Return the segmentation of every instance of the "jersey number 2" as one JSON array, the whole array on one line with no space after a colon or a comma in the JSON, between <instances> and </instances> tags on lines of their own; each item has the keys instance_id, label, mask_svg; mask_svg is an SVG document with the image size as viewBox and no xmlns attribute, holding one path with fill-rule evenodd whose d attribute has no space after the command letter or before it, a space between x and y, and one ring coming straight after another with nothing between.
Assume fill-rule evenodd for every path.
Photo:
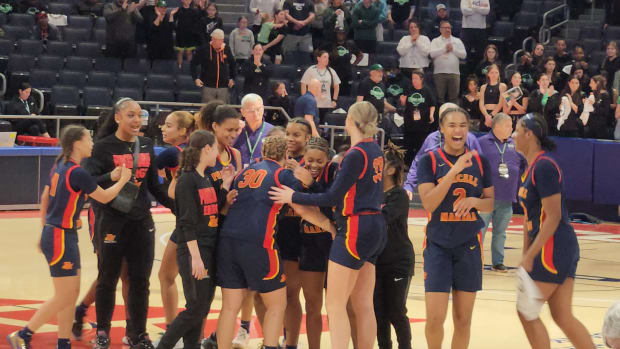
<instances>
[{"instance_id":1,"label":"jersey number 2","mask_svg":"<svg viewBox=\"0 0 620 349\"><path fill-rule=\"evenodd\" d=\"M267 173L265 170L260 170L248 169L243 175L243 180L238 183L238 188L243 188L247 187L255 189L260 187Z\"/></svg>"},{"instance_id":2,"label":"jersey number 2","mask_svg":"<svg viewBox=\"0 0 620 349\"><path fill-rule=\"evenodd\" d=\"M453 191L453 195L457 197L457 198L454 203L455 204L462 200L466 198L466 190L463 188L455 188Z\"/></svg>"}]
</instances>

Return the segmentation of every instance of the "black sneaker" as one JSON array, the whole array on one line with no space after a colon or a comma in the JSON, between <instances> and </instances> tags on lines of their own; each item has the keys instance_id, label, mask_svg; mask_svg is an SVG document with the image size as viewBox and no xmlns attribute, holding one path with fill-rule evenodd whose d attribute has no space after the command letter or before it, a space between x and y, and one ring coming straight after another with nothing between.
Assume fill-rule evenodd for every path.
<instances>
[{"instance_id":1,"label":"black sneaker","mask_svg":"<svg viewBox=\"0 0 620 349\"><path fill-rule=\"evenodd\" d=\"M507 268L501 263L494 265L492 268L493 271L502 272L500 273L505 273L507 272Z\"/></svg>"},{"instance_id":2,"label":"black sneaker","mask_svg":"<svg viewBox=\"0 0 620 349\"><path fill-rule=\"evenodd\" d=\"M131 344L130 348L133 349L154 349L154 347L148 335L149 334L144 333L139 336L138 341L136 344Z\"/></svg>"},{"instance_id":3,"label":"black sneaker","mask_svg":"<svg viewBox=\"0 0 620 349\"><path fill-rule=\"evenodd\" d=\"M203 339L201 344L201 348L204 349L218 349L217 342L213 337L214 336L210 336L208 337Z\"/></svg>"},{"instance_id":4,"label":"black sneaker","mask_svg":"<svg viewBox=\"0 0 620 349\"><path fill-rule=\"evenodd\" d=\"M94 343L93 349L108 349L110 345L110 340L108 336L106 335L97 335L97 336Z\"/></svg>"}]
</instances>

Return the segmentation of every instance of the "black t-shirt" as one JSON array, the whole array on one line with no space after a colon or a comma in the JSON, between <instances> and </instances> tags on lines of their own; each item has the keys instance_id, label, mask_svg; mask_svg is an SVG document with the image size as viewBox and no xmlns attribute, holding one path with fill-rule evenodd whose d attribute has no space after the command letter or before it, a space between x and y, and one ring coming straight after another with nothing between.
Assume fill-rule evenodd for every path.
<instances>
[{"instance_id":1,"label":"black t-shirt","mask_svg":"<svg viewBox=\"0 0 620 349\"><path fill-rule=\"evenodd\" d=\"M289 15L295 19L302 21L307 19L309 17L310 13L314 13L314 7L313 3L309 0L287 0L283 5L283 10L289 10ZM295 30L294 23L290 22L289 25L289 34L301 36L308 34L310 26L309 24L298 30Z\"/></svg>"},{"instance_id":2,"label":"black t-shirt","mask_svg":"<svg viewBox=\"0 0 620 349\"><path fill-rule=\"evenodd\" d=\"M404 119L405 132L419 132L428 130L430 119L430 108L436 106L436 101L431 91L425 85L420 89L416 89L412 86L407 88L405 95L407 96ZM414 115L419 112L420 120L414 120Z\"/></svg>"},{"instance_id":3,"label":"black t-shirt","mask_svg":"<svg viewBox=\"0 0 620 349\"><path fill-rule=\"evenodd\" d=\"M413 246L408 235L408 228L407 224L409 205L409 199L405 190L401 186L397 186L384 193L382 212L387 224L387 232L388 236L387 243L383 251L378 258L377 263L377 271L391 276L400 277L407 277L413 275L415 258Z\"/></svg>"},{"instance_id":4,"label":"black t-shirt","mask_svg":"<svg viewBox=\"0 0 620 349\"><path fill-rule=\"evenodd\" d=\"M174 17L176 26L176 46L181 47L189 47L196 46L199 42L196 33L196 25L199 23L201 16L199 11L190 7L191 8L180 8Z\"/></svg>"},{"instance_id":5,"label":"black t-shirt","mask_svg":"<svg viewBox=\"0 0 620 349\"><path fill-rule=\"evenodd\" d=\"M330 65L336 72L341 81L351 80L352 75L351 62L352 56L359 54L361 52L357 46L351 41L348 41L341 45L336 44L332 51L330 55Z\"/></svg>"},{"instance_id":6,"label":"black t-shirt","mask_svg":"<svg viewBox=\"0 0 620 349\"><path fill-rule=\"evenodd\" d=\"M363 96L363 100L372 103L380 114L384 112L384 104L386 93L385 95L386 90L385 86L382 82L376 83L368 77L363 80L359 85L358 89L357 96Z\"/></svg>"},{"instance_id":7,"label":"black t-shirt","mask_svg":"<svg viewBox=\"0 0 620 349\"><path fill-rule=\"evenodd\" d=\"M279 28L272 28L272 29L268 37L268 42L271 42L276 39L278 35L282 35L286 36L289 27L283 26ZM282 43L284 40L283 38L281 41L267 49L266 54L270 56L280 55L281 53L281 49Z\"/></svg>"},{"instance_id":8,"label":"black t-shirt","mask_svg":"<svg viewBox=\"0 0 620 349\"><path fill-rule=\"evenodd\" d=\"M389 103L397 108L401 106L400 103L400 96L406 93L407 89L411 86L411 81L407 78L401 74L397 74L396 76L392 77L388 77L386 87L386 97Z\"/></svg>"},{"instance_id":9,"label":"black t-shirt","mask_svg":"<svg viewBox=\"0 0 620 349\"><path fill-rule=\"evenodd\" d=\"M215 18L211 18L207 16L203 16L198 25L198 32L202 40L202 43L209 43L211 39L211 33L216 29L223 29L223 22L221 18L216 16Z\"/></svg>"},{"instance_id":10,"label":"black t-shirt","mask_svg":"<svg viewBox=\"0 0 620 349\"><path fill-rule=\"evenodd\" d=\"M528 98L529 96L529 91L522 86L521 87L521 88L523 95L515 101L521 105L523 104L523 98ZM510 112L516 110L516 107L514 106L513 105L509 111Z\"/></svg>"},{"instance_id":11,"label":"black t-shirt","mask_svg":"<svg viewBox=\"0 0 620 349\"><path fill-rule=\"evenodd\" d=\"M387 3L388 5L392 5L391 10L391 15L392 19L396 22L402 22L409 18L411 11L411 6L415 4L413 0L388 0Z\"/></svg>"}]
</instances>

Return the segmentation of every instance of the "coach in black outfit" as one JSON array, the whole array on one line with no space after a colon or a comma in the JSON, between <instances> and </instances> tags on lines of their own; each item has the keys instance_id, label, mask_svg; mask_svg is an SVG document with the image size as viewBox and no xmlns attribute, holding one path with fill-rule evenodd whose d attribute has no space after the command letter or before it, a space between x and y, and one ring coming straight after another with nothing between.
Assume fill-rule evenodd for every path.
<instances>
[{"instance_id":1,"label":"coach in black outfit","mask_svg":"<svg viewBox=\"0 0 620 349\"><path fill-rule=\"evenodd\" d=\"M31 96L31 88L30 84L26 82L22 82L18 89L18 94L13 99L7 107L6 114L9 115L30 115L34 118L26 119L14 119L12 123L14 129L18 134L22 135L39 136L50 137L43 121L35 118L38 107Z\"/></svg>"}]
</instances>

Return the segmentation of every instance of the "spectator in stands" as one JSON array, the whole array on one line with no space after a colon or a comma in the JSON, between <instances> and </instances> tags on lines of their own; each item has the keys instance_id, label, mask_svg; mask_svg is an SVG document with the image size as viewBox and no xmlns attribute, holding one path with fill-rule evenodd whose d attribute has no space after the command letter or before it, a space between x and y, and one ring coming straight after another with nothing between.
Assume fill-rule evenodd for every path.
<instances>
[{"instance_id":1,"label":"spectator in stands","mask_svg":"<svg viewBox=\"0 0 620 349\"><path fill-rule=\"evenodd\" d=\"M385 66L386 74L386 99L388 103L396 107L399 113L404 111L404 106L401 102L401 96L406 95L407 90L411 88L412 84L410 79L411 73L408 78L405 72L401 72L401 71L396 63L387 61Z\"/></svg>"},{"instance_id":2,"label":"spectator in stands","mask_svg":"<svg viewBox=\"0 0 620 349\"><path fill-rule=\"evenodd\" d=\"M491 249L492 253L492 270L504 273L508 271L504 264L504 252L507 229L513 214L512 205L517 202L517 193L520 182L520 176L525 170L527 166L526 158L516 151L511 135L513 130L511 117L501 112L493 117L492 130L478 140L485 158L489 162L494 190L494 200L493 211L480 213L481 218L485 221L485 226L482 230L482 243L491 220L493 224Z\"/></svg>"},{"instance_id":3,"label":"spectator in stands","mask_svg":"<svg viewBox=\"0 0 620 349\"><path fill-rule=\"evenodd\" d=\"M316 54L317 64L309 67L304 73L301 80L301 93L305 94L307 88L309 83L312 79L316 79L321 83L319 96L315 96L318 108L319 108L319 123L318 125L323 123L325 115L326 114L336 107L339 94L339 89L341 81L336 71L329 66L329 53L325 51L320 51Z\"/></svg>"},{"instance_id":4,"label":"spectator in stands","mask_svg":"<svg viewBox=\"0 0 620 349\"><path fill-rule=\"evenodd\" d=\"M397 50L400 56L399 65L400 69L406 77L410 77L413 70L427 70L430 62L429 57L431 42L427 36L421 35L419 23L415 20L411 20L408 27L410 36L403 36L398 43Z\"/></svg>"},{"instance_id":5,"label":"spectator in stands","mask_svg":"<svg viewBox=\"0 0 620 349\"><path fill-rule=\"evenodd\" d=\"M561 77L559 71L558 73L557 65L553 57L549 56L545 57L539 69L539 72L547 75L550 80L550 84L554 86L555 89L563 88L563 86L559 86L561 81Z\"/></svg>"},{"instance_id":6,"label":"spectator in stands","mask_svg":"<svg viewBox=\"0 0 620 349\"><path fill-rule=\"evenodd\" d=\"M460 79L459 60L466 58L467 54L463 42L459 39L451 35L452 25L447 21L442 21L440 26L441 36L432 40L431 45L430 55L433 60L434 71L433 75L439 103L442 104L447 101L454 103L458 100L458 96L460 89Z\"/></svg>"},{"instance_id":7,"label":"spectator in stands","mask_svg":"<svg viewBox=\"0 0 620 349\"><path fill-rule=\"evenodd\" d=\"M572 54L572 63L576 63L578 62L584 64L586 71L588 68L588 64L585 58L585 52L583 47L579 44L575 44L573 47Z\"/></svg>"},{"instance_id":8,"label":"spectator in stands","mask_svg":"<svg viewBox=\"0 0 620 349\"><path fill-rule=\"evenodd\" d=\"M523 93L516 98L512 97L504 103L503 112L511 117L513 121L513 128L516 128L516 123L520 117L526 114L528 108L529 96L529 90L522 86L522 75L517 71L510 76L510 82L508 86L507 85L508 90L519 87Z\"/></svg>"},{"instance_id":9,"label":"spectator in stands","mask_svg":"<svg viewBox=\"0 0 620 349\"><path fill-rule=\"evenodd\" d=\"M371 66L369 76L362 80L359 85L357 93L357 102L364 101L370 102L376 108L379 115L378 122L380 123L384 111L389 112L396 111L396 108L387 102L386 97L386 89L383 80L384 67L378 63Z\"/></svg>"},{"instance_id":10,"label":"spectator in stands","mask_svg":"<svg viewBox=\"0 0 620 349\"><path fill-rule=\"evenodd\" d=\"M184 53L188 62L192 60L193 53L199 43L195 29L196 25L200 20L200 11L191 6L193 0L182 0L182 6L175 15L176 23L176 40L175 49L177 53L177 62L180 70L182 66Z\"/></svg>"},{"instance_id":11,"label":"spectator in stands","mask_svg":"<svg viewBox=\"0 0 620 349\"><path fill-rule=\"evenodd\" d=\"M373 0L373 6L377 7L379 11L379 15L378 22L376 28L376 37L378 42L384 42L384 32L383 23L387 20L388 14L388 9L387 5L386 0Z\"/></svg>"},{"instance_id":12,"label":"spectator in stands","mask_svg":"<svg viewBox=\"0 0 620 349\"><path fill-rule=\"evenodd\" d=\"M536 44L533 51L532 52L532 65L538 69L541 66L544 59L545 58L544 53L545 49L543 44L539 43L537 44Z\"/></svg>"},{"instance_id":13,"label":"spectator in stands","mask_svg":"<svg viewBox=\"0 0 620 349\"><path fill-rule=\"evenodd\" d=\"M517 66L517 70L521 75L522 84L528 91L534 89L534 77L536 74L536 69L533 63L533 59L532 54L528 52L523 52L525 53L521 56L519 64Z\"/></svg>"},{"instance_id":14,"label":"spectator in stands","mask_svg":"<svg viewBox=\"0 0 620 349\"><path fill-rule=\"evenodd\" d=\"M310 33L310 23L315 19L315 11L314 6L311 0L285 0L283 8L286 14L286 18L288 22L288 32L282 44L282 52L284 56L289 52L299 52L303 54L299 57L301 61L295 63L303 63L310 62L310 55L313 51L312 36ZM296 62L287 62L291 64Z\"/></svg>"},{"instance_id":15,"label":"spectator in stands","mask_svg":"<svg viewBox=\"0 0 620 349\"><path fill-rule=\"evenodd\" d=\"M271 76L273 67L267 61L263 56L264 51L261 44L255 44L253 48L252 55L242 66L241 70L244 77L245 78L242 91L243 95L254 93L260 95L262 99L268 97L269 84L269 80Z\"/></svg>"},{"instance_id":16,"label":"spectator in stands","mask_svg":"<svg viewBox=\"0 0 620 349\"><path fill-rule=\"evenodd\" d=\"M618 44L614 41L612 41L607 44L606 51L606 57L601 66L601 73L605 76L607 80L607 84L606 88L611 91L611 88L613 85L615 73L620 70L620 58L618 58Z\"/></svg>"},{"instance_id":17,"label":"spectator in stands","mask_svg":"<svg viewBox=\"0 0 620 349\"><path fill-rule=\"evenodd\" d=\"M579 81L581 90L587 97L591 91L590 90L589 83L590 79L587 73L587 64L584 60L580 62L575 62L571 67L569 76L575 76Z\"/></svg>"},{"instance_id":18,"label":"spectator in stands","mask_svg":"<svg viewBox=\"0 0 620 349\"><path fill-rule=\"evenodd\" d=\"M501 61L499 58L499 52L496 45L490 44L485 48L484 55L482 61L477 64L475 71L477 76L480 81L486 79L487 74L489 66L494 64L498 66L500 73L501 77L503 70L503 66Z\"/></svg>"},{"instance_id":19,"label":"spectator in stands","mask_svg":"<svg viewBox=\"0 0 620 349\"><path fill-rule=\"evenodd\" d=\"M603 325L602 334L604 344L608 347L614 349L620 349L620 302L615 302L608 310L605 316Z\"/></svg>"},{"instance_id":20,"label":"spectator in stands","mask_svg":"<svg viewBox=\"0 0 620 349\"><path fill-rule=\"evenodd\" d=\"M198 29L202 44L209 43L211 40L211 36L214 30L219 29L223 30L223 22L221 18L218 11L217 6L214 2L209 2L206 6L206 16L203 16L198 24Z\"/></svg>"},{"instance_id":21,"label":"spectator in stands","mask_svg":"<svg viewBox=\"0 0 620 349\"><path fill-rule=\"evenodd\" d=\"M96 0L79 0L75 6L76 10L79 15L85 16L89 15L95 17L99 17L103 15L103 2Z\"/></svg>"},{"instance_id":22,"label":"spectator in stands","mask_svg":"<svg viewBox=\"0 0 620 349\"><path fill-rule=\"evenodd\" d=\"M282 63L282 43L286 35L287 30L286 15L285 11L281 10L277 10L275 14L274 20L263 23L259 33L257 36L257 41L262 44L266 54L268 55L273 63L278 64ZM271 18L268 14L264 14L265 18Z\"/></svg>"},{"instance_id":23,"label":"spectator in stands","mask_svg":"<svg viewBox=\"0 0 620 349\"><path fill-rule=\"evenodd\" d=\"M403 29L407 28L408 22L412 20L414 15L415 7L412 11L412 6L415 6L415 0L388 0L387 4L392 6L388 12L388 21L391 29Z\"/></svg>"},{"instance_id":24,"label":"spectator in stands","mask_svg":"<svg viewBox=\"0 0 620 349\"><path fill-rule=\"evenodd\" d=\"M318 49L324 46L325 39L324 34L324 20L326 12L330 5L328 0L312 0L313 2L315 16L313 20L310 25L310 32L312 36L313 42L313 48Z\"/></svg>"},{"instance_id":25,"label":"spectator in stands","mask_svg":"<svg viewBox=\"0 0 620 349\"><path fill-rule=\"evenodd\" d=\"M465 91L462 95L460 104L462 108L468 112L470 116L470 130L475 131L479 131L480 123L482 118L482 114L479 106L480 94L478 86L478 80L475 75L471 75L466 78L465 84Z\"/></svg>"},{"instance_id":26,"label":"spectator in stands","mask_svg":"<svg viewBox=\"0 0 620 349\"><path fill-rule=\"evenodd\" d=\"M481 59L487 44L486 17L489 13L490 9L490 4L489 0L461 0L462 24L461 36L465 45L469 52L469 58L470 62L476 62Z\"/></svg>"},{"instance_id":27,"label":"spectator in stands","mask_svg":"<svg viewBox=\"0 0 620 349\"><path fill-rule=\"evenodd\" d=\"M346 32L338 28L335 41L333 41L331 51L329 55L330 59L330 66L332 66L341 81L339 89L339 95L347 96L351 96L351 87L354 79L352 67L358 64L363 58L363 54L359 48L351 41L346 40ZM351 64L352 57L355 56L355 60Z\"/></svg>"},{"instance_id":28,"label":"spectator in stands","mask_svg":"<svg viewBox=\"0 0 620 349\"><path fill-rule=\"evenodd\" d=\"M248 24L248 19L244 16L238 17L237 26L239 26L231 31L229 38L229 46L238 66L242 66L252 56L255 43L255 39L253 33L247 28Z\"/></svg>"},{"instance_id":29,"label":"spectator in stands","mask_svg":"<svg viewBox=\"0 0 620 349\"><path fill-rule=\"evenodd\" d=\"M610 93L606 89L606 80L604 76L600 75L594 75L590 81L591 95L593 98L589 98L583 102L592 105L594 110L590 113L588 121L586 125L585 134L586 138L606 139L610 139L610 133L613 123L613 119L610 107L612 102Z\"/></svg>"},{"instance_id":30,"label":"spectator in stands","mask_svg":"<svg viewBox=\"0 0 620 349\"><path fill-rule=\"evenodd\" d=\"M195 81L196 86L202 88L202 98L203 102L207 102L211 100L218 99L228 103L229 101L229 89L234 85L234 81L236 69L235 61L229 48L224 43L224 32L220 29L215 29L210 35L211 41L201 46L193 57L190 66L192 76ZM198 66L202 67L198 75Z\"/></svg>"},{"instance_id":31,"label":"spectator in stands","mask_svg":"<svg viewBox=\"0 0 620 349\"><path fill-rule=\"evenodd\" d=\"M504 94L507 89L505 84L501 82L499 67L493 64L488 67L486 77L486 83L481 86L480 91L480 96L479 105L481 113L483 117L480 124L480 132L487 132L491 129L493 117L502 111L505 101Z\"/></svg>"},{"instance_id":32,"label":"spectator in stands","mask_svg":"<svg viewBox=\"0 0 620 349\"><path fill-rule=\"evenodd\" d=\"M538 88L530 93L527 111L529 113L538 113L544 116L547 123L550 134L557 134L557 116L559 112L560 96L551 83L549 76L547 74L541 73L537 79Z\"/></svg>"},{"instance_id":33,"label":"spectator in stands","mask_svg":"<svg viewBox=\"0 0 620 349\"><path fill-rule=\"evenodd\" d=\"M425 139L430 132L431 125L434 121L434 114L436 106L434 95L428 87L424 83L424 72L420 70L413 70L411 77L411 84L400 98L400 104L405 106L404 119L404 142L406 151L405 158L405 163L408 167L414 158L415 154L419 150Z\"/></svg>"},{"instance_id":34,"label":"spectator in stands","mask_svg":"<svg viewBox=\"0 0 620 349\"><path fill-rule=\"evenodd\" d=\"M257 36L261 28L262 20L262 15L266 14L273 18L276 14L276 13L280 8L280 0L251 0L249 5L250 11L253 15L252 22L252 27L251 29L253 32L257 41Z\"/></svg>"},{"instance_id":35,"label":"spectator in stands","mask_svg":"<svg viewBox=\"0 0 620 349\"><path fill-rule=\"evenodd\" d=\"M337 35L339 32L343 32L346 39L350 30L352 18L348 7L343 4L343 0L332 0L330 7L326 9L325 13L323 15L324 47L319 48L331 51L335 47L334 43L338 40Z\"/></svg>"},{"instance_id":36,"label":"spectator in stands","mask_svg":"<svg viewBox=\"0 0 620 349\"><path fill-rule=\"evenodd\" d=\"M571 57L567 51L566 52L567 48L566 41L563 39L558 39L555 44L556 52L554 59L560 70L567 65L569 65L571 61Z\"/></svg>"},{"instance_id":37,"label":"spectator in stands","mask_svg":"<svg viewBox=\"0 0 620 349\"><path fill-rule=\"evenodd\" d=\"M362 52L372 55L376 52L377 42L376 28L379 21L380 13L378 7L372 5L372 0L362 0L355 5L352 11L352 25L354 32L354 39L356 44Z\"/></svg>"},{"instance_id":38,"label":"spectator in stands","mask_svg":"<svg viewBox=\"0 0 620 349\"><path fill-rule=\"evenodd\" d=\"M19 1L6 1L10 4L13 4L13 7L17 12L31 14L39 12L44 12L42 11L48 12L48 8L46 4L39 0L23 0Z\"/></svg>"},{"instance_id":39,"label":"spectator in stands","mask_svg":"<svg viewBox=\"0 0 620 349\"><path fill-rule=\"evenodd\" d=\"M313 137L319 137L317 126L319 123L319 109L317 105L317 102L321 94L321 82L316 79L311 79L308 83L307 89L303 95L296 99L294 111L294 117L299 117L303 118L310 123Z\"/></svg>"},{"instance_id":40,"label":"spectator in stands","mask_svg":"<svg viewBox=\"0 0 620 349\"><path fill-rule=\"evenodd\" d=\"M49 24L48 16L46 12L40 12L35 16L36 22L32 31L35 39L46 41L50 40L52 41L61 40L60 33L59 29L55 25Z\"/></svg>"},{"instance_id":41,"label":"spectator in stands","mask_svg":"<svg viewBox=\"0 0 620 349\"><path fill-rule=\"evenodd\" d=\"M580 80L575 76L571 76L566 85L560 94L561 98L560 119L562 119L562 123L559 128L558 132L559 136L568 137L583 137L583 123L579 118L583 110L584 103L583 102L584 97L585 97L580 88Z\"/></svg>"},{"instance_id":42,"label":"spectator in stands","mask_svg":"<svg viewBox=\"0 0 620 349\"><path fill-rule=\"evenodd\" d=\"M429 38L433 39L441 35L440 26L441 21L449 21L448 13L446 5L442 3L436 4L436 15L432 22L431 21L425 31L428 33Z\"/></svg>"},{"instance_id":43,"label":"spectator in stands","mask_svg":"<svg viewBox=\"0 0 620 349\"><path fill-rule=\"evenodd\" d=\"M37 114L37 107L36 103L31 96L31 88L30 84L26 82L22 82L18 88L17 93L8 105L6 111L6 115L29 115L33 117L28 119L14 119L12 123L13 125L13 129L20 135L38 136L49 137L50 136L43 121L35 118Z\"/></svg>"},{"instance_id":44,"label":"spectator in stands","mask_svg":"<svg viewBox=\"0 0 620 349\"><path fill-rule=\"evenodd\" d=\"M428 152L438 148L444 143L444 139L442 133L438 130L429 134L420 148L411 164L407 177L402 187L406 190L410 200L412 200L415 189L417 186L417 164L424 155ZM466 146L468 150L475 150L482 154L478 140L478 139L473 133L469 132L467 133ZM457 108L458 105L451 103L444 103L439 109L438 115L441 115L441 112L449 108Z\"/></svg>"},{"instance_id":45,"label":"spectator in stands","mask_svg":"<svg viewBox=\"0 0 620 349\"><path fill-rule=\"evenodd\" d=\"M148 38L147 47L148 56L150 60L161 59L166 60L174 58L174 36L173 38L175 15L179 11L179 7L172 9L168 14L165 0L158 0L155 7L155 18L150 24L150 34Z\"/></svg>"},{"instance_id":46,"label":"spectator in stands","mask_svg":"<svg viewBox=\"0 0 620 349\"><path fill-rule=\"evenodd\" d=\"M273 86L272 94L267 98L266 106L280 107L284 109L289 116L291 115L290 102L286 88L286 84L282 81L277 81ZM266 121L275 126L280 126L285 127L288 121L284 114L279 111L275 110L268 110L265 117Z\"/></svg>"},{"instance_id":47,"label":"spectator in stands","mask_svg":"<svg viewBox=\"0 0 620 349\"><path fill-rule=\"evenodd\" d=\"M620 1L616 0L604 0L605 16L605 27L609 26L620 25Z\"/></svg>"},{"instance_id":48,"label":"spectator in stands","mask_svg":"<svg viewBox=\"0 0 620 349\"><path fill-rule=\"evenodd\" d=\"M129 3L129 0L118 0L104 5L103 13L106 20L106 48L105 52L107 56L123 58L132 57L136 56L136 23L143 23L143 17L139 11L146 5L146 0L141 0L138 2L133 2Z\"/></svg>"},{"instance_id":49,"label":"spectator in stands","mask_svg":"<svg viewBox=\"0 0 620 349\"><path fill-rule=\"evenodd\" d=\"M241 154L242 166L247 167L250 163L255 161L261 157L262 145L263 140L269 133L274 126L263 120L264 112L264 107L262 98L258 95L254 94L248 94L241 99L241 113L245 121L245 126L235 141L233 147L239 150Z\"/></svg>"}]
</instances>

